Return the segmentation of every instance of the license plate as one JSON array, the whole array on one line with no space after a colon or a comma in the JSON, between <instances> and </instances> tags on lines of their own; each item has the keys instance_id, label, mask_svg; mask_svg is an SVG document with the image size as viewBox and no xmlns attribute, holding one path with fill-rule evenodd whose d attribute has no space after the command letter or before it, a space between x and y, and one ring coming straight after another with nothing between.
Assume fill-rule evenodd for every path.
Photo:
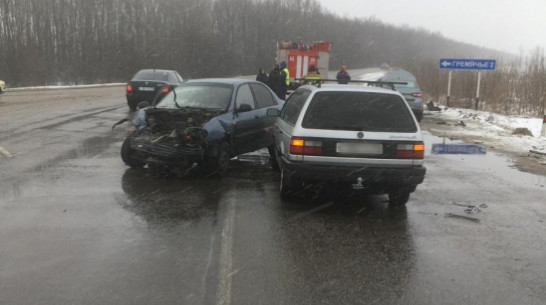
<instances>
[{"instance_id":1,"label":"license plate","mask_svg":"<svg viewBox=\"0 0 546 305\"><path fill-rule=\"evenodd\" d=\"M139 90L142 91L153 91L156 89L152 87L139 87Z\"/></svg>"},{"instance_id":2,"label":"license plate","mask_svg":"<svg viewBox=\"0 0 546 305\"><path fill-rule=\"evenodd\" d=\"M374 143L353 143L349 142L345 143L341 142L336 144L336 152L339 154L346 154L369 155L379 155L383 153L383 145Z\"/></svg>"}]
</instances>

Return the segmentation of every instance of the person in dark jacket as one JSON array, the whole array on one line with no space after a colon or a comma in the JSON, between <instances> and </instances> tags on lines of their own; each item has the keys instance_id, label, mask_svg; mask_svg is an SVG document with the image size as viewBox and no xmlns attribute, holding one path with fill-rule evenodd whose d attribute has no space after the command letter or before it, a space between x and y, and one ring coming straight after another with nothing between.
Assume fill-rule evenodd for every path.
<instances>
[{"instance_id":1,"label":"person in dark jacket","mask_svg":"<svg viewBox=\"0 0 546 305\"><path fill-rule=\"evenodd\" d=\"M286 100L286 96L290 83L289 76L290 78L289 72L286 61L282 61L280 64L280 77L281 81L279 82L280 86L279 91L279 97L284 100Z\"/></svg>"},{"instance_id":2,"label":"person in dark jacket","mask_svg":"<svg viewBox=\"0 0 546 305\"><path fill-rule=\"evenodd\" d=\"M338 72L336 77L338 81L339 84L348 84L348 83L351 79L350 75L349 74L346 70L346 66L344 64L342 67L341 65L341 70Z\"/></svg>"},{"instance_id":3,"label":"person in dark jacket","mask_svg":"<svg viewBox=\"0 0 546 305\"><path fill-rule=\"evenodd\" d=\"M273 65L273 70L270 71L267 81L267 85L272 89L279 98L283 98L281 96L280 88L282 87L281 81L282 83L282 80L280 74L280 68L278 64Z\"/></svg>"},{"instance_id":4,"label":"person in dark jacket","mask_svg":"<svg viewBox=\"0 0 546 305\"><path fill-rule=\"evenodd\" d=\"M267 83L268 77L269 76L265 73L265 69L261 68L260 67L258 75L256 77L256 81L259 81L263 83Z\"/></svg>"}]
</instances>

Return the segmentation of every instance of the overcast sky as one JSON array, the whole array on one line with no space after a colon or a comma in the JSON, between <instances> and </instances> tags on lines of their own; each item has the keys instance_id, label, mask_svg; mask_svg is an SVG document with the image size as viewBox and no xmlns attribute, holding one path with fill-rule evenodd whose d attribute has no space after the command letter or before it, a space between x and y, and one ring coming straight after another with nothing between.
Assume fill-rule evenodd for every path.
<instances>
[{"instance_id":1,"label":"overcast sky","mask_svg":"<svg viewBox=\"0 0 546 305\"><path fill-rule=\"evenodd\" d=\"M522 48L526 53L538 46L546 47L546 0L433 0L325 0L318 0L324 8L345 17L367 17L374 16L383 22L398 25L408 25L414 27L421 27L433 32L439 32L449 38L477 45L518 54Z\"/></svg>"}]
</instances>

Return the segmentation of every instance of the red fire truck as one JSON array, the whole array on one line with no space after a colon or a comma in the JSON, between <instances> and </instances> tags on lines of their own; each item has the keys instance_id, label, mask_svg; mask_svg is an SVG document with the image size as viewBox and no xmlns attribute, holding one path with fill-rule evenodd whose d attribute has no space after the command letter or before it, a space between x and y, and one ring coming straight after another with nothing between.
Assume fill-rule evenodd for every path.
<instances>
[{"instance_id":1,"label":"red fire truck","mask_svg":"<svg viewBox=\"0 0 546 305\"><path fill-rule=\"evenodd\" d=\"M303 78L307 73L309 66L313 65L317 67L319 72L324 78L328 78L329 62L329 53L332 45L327 41L316 41L309 45L305 45L299 37L296 42L282 41L277 43L277 63L284 61L286 61L292 84L294 78Z\"/></svg>"}]
</instances>

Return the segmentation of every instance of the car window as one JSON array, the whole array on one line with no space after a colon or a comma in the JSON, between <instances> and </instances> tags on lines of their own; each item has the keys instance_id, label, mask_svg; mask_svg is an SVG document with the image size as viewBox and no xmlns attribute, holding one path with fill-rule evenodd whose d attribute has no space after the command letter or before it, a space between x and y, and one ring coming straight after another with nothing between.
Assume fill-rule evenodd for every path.
<instances>
[{"instance_id":1,"label":"car window","mask_svg":"<svg viewBox=\"0 0 546 305\"><path fill-rule=\"evenodd\" d=\"M404 82L407 84L394 84L395 89L408 88L414 89L412 88L418 88L417 84L413 81L400 80L396 82Z\"/></svg>"},{"instance_id":2,"label":"car window","mask_svg":"<svg viewBox=\"0 0 546 305\"><path fill-rule=\"evenodd\" d=\"M179 81L174 73L169 73L168 76L168 81L171 83L178 83Z\"/></svg>"},{"instance_id":3,"label":"car window","mask_svg":"<svg viewBox=\"0 0 546 305\"><path fill-rule=\"evenodd\" d=\"M302 125L303 128L320 129L349 130L383 132L416 132L417 128L413 118L405 102L400 96L392 94L361 92L318 92L313 98L306 112Z\"/></svg>"},{"instance_id":4,"label":"car window","mask_svg":"<svg viewBox=\"0 0 546 305\"><path fill-rule=\"evenodd\" d=\"M273 97L270 91L264 86L260 84L251 84L252 89L255 95L256 99L257 108L262 108L272 106L277 104L273 98Z\"/></svg>"},{"instance_id":5,"label":"car window","mask_svg":"<svg viewBox=\"0 0 546 305\"><path fill-rule=\"evenodd\" d=\"M280 114L280 118L285 121L292 125L296 125L295 124L306 101L310 94L310 91L306 90L298 91L293 93L285 104Z\"/></svg>"},{"instance_id":6,"label":"car window","mask_svg":"<svg viewBox=\"0 0 546 305\"><path fill-rule=\"evenodd\" d=\"M250 105L253 110L255 107L254 98L251 91L250 86L247 84L243 84L245 85L240 86L237 93L236 102L236 109L238 109L242 104L246 104Z\"/></svg>"},{"instance_id":7,"label":"car window","mask_svg":"<svg viewBox=\"0 0 546 305\"><path fill-rule=\"evenodd\" d=\"M176 77L177 77L179 82L183 82L184 80L183 81L182 75L181 77L179 73L176 73Z\"/></svg>"},{"instance_id":8,"label":"car window","mask_svg":"<svg viewBox=\"0 0 546 305\"><path fill-rule=\"evenodd\" d=\"M164 72L151 70L142 70L137 73L133 78L135 80L146 80L165 81L169 81L169 74L168 72Z\"/></svg>"},{"instance_id":9,"label":"car window","mask_svg":"<svg viewBox=\"0 0 546 305\"><path fill-rule=\"evenodd\" d=\"M223 110L228 108L231 99L233 88L231 85L219 84L186 83L178 87L159 102L157 106L159 108L168 108L175 109L188 107L189 108L193 107L197 108L214 109Z\"/></svg>"}]
</instances>

